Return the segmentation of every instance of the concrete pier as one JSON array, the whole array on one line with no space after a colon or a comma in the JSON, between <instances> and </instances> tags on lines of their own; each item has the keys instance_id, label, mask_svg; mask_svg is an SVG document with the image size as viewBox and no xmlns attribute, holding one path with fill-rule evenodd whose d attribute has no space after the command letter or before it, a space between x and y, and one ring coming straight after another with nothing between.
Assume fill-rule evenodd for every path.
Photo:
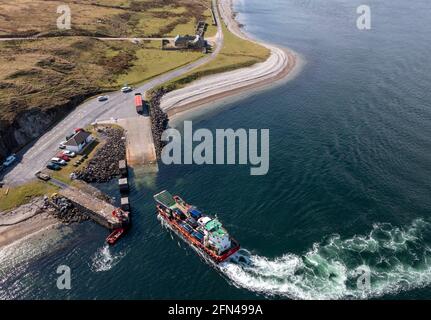
<instances>
[{"instance_id":1,"label":"concrete pier","mask_svg":"<svg viewBox=\"0 0 431 320\"><path fill-rule=\"evenodd\" d=\"M112 214L117 208L105 201L99 199L91 194L71 186L60 190L58 194L65 197L71 201L74 205L90 218L99 224L109 229L113 229L120 228L122 225L121 221Z\"/></svg>"},{"instance_id":2,"label":"concrete pier","mask_svg":"<svg viewBox=\"0 0 431 320\"><path fill-rule=\"evenodd\" d=\"M138 117L100 121L96 122L99 124L113 124L121 126L125 130L126 142L126 157L127 165L132 168L140 167L144 166L147 172L157 172L158 170L157 160L151 126L151 117L138 116Z\"/></svg>"},{"instance_id":3,"label":"concrete pier","mask_svg":"<svg viewBox=\"0 0 431 320\"><path fill-rule=\"evenodd\" d=\"M117 124L123 127L126 133L127 161L128 165L132 167L142 165L148 165L157 167L156 155L153 138L151 127L151 121L150 117L138 116L140 117L133 118L119 119Z\"/></svg>"}]
</instances>

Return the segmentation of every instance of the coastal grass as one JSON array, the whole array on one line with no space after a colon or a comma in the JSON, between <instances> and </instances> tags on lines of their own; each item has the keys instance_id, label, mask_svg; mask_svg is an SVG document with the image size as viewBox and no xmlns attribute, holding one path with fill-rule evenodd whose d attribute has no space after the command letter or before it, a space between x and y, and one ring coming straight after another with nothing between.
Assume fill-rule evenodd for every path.
<instances>
[{"instance_id":1,"label":"coastal grass","mask_svg":"<svg viewBox=\"0 0 431 320\"><path fill-rule=\"evenodd\" d=\"M60 2L56 0L2 0L0 4L0 36L25 36L38 34L45 35L85 35L117 37L140 37L167 36L172 34L174 30L189 30L189 33L193 32L197 20L204 20L211 17L207 12L210 0L113 0L64 0ZM69 6L71 13L71 30L58 30L57 25L57 20L60 16L57 12L57 8L60 4Z\"/></svg>"},{"instance_id":2,"label":"coastal grass","mask_svg":"<svg viewBox=\"0 0 431 320\"><path fill-rule=\"evenodd\" d=\"M49 111L61 107L78 98L84 100L88 97L107 91L117 90L124 84L137 84L201 58L203 54L199 52L183 51L167 51L161 50L161 41L145 41L139 44L134 44L128 41L105 41L83 37L54 37L37 40L27 41L0 42L0 120L6 123L14 121L20 113L32 109Z\"/></svg>"},{"instance_id":3,"label":"coastal grass","mask_svg":"<svg viewBox=\"0 0 431 320\"><path fill-rule=\"evenodd\" d=\"M199 18L191 17L189 21L184 24L177 24L173 29L168 32L167 37L174 37L177 35L193 35L195 32L195 28L199 20L205 21L207 24L207 28L205 34L205 38L210 38L216 35L217 31L217 27L213 23L211 9L206 9Z\"/></svg>"},{"instance_id":4,"label":"coastal grass","mask_svg":"<svg viewBox=\"0 0 431 320\"><path fill-rule=\"evenodd\" d=\"M27 203L33 198L41 196L50 194L58 191L58 187L46 182L35 180L20 186L16 187L7 188L7 187L0 189L0 211L6 211Z\"/></svg>"},{"instance_id":5,"label":"coastal grass","mask_svg":"<svg viewBox=\"0 0 431 320\"><path fill-rule=\"evenodd\" d=\"M135 59L127 73L121 74L115 83L120 86L126 83L134 85L145 81L174 69L202 58L205 55L199 51L167 51L161 50L161 41L145 41L143 48L136 50L135 55Z\"/></svg>"},{"instance_id":6,"label":"coastal grass","mask_svg":"<svg viewBox=\"0 0 431 320\"><path fill-rule=\"evenodd\" d=\"M270 55L270 50L254 42L243 39L238 37L228 30L228 28L223 24L222 26L224 37L223 47L215 59L200 67L191 71L184 75L167 82L153 90L153 92L159 89L163 88L168 91L172 91L181 88L190 83L205 76L230 71L237 69L251 66L257 63L265 61Z\"/></svg>"},{"instance_id":7,"label":"coastal grass","mask_svg":"<svg viewBox=\"0 0 431 320\"><path fill-rule=\"evenodd\" d=\"M164 36L180 32L194 33L196 21L203 19L210 21L209 0L65 0L60 3L70 6L72 15L72 30L57 31L56 23L58 16L55 11L60 2L54 0L5 0L0 2L0 37L17 37L38 34L42 36L36 40L24 40L0 42L0 135L5 135L21 116L29 112L41 112L51 114L54 121L88 98L104 92L118 90L124 83L137 84L200 58L202 54L198 52L180 51L162 51L160 41L152 41L135 44L129 41L102 41L88 36L131 37ZM138 24L143 21L156 30L151 30Z\"/></svg>"},{"instance_id":8,"label":"coastal grass","mask_svg":"<svg viewBox=\"0 0 431 320\"><path fill-rule=\"evenodd\" d=\"M87 97L116 86L116 80L120 73L127 72L134 58L134 53L136 49L132 43L112 43L84 37L64 37L62 38L46 38L38 40L26 41L0 42L0 120L7 121L13 121L20 113L30 109L48 110L63 106L71 101L80 97Z\"/></svg>"}]
</instances>

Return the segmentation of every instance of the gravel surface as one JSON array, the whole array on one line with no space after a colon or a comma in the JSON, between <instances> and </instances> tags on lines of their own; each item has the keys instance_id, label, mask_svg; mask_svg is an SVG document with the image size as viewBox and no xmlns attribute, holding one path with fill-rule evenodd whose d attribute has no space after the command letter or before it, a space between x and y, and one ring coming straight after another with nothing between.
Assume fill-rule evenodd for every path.
<instances>
[{"instance_id":1,"label":"gravel surface","mask_svg":"<svg viewBox=\"0 0 431 320\"><path fill-rule=\"evenodd\" d=\"M76 178L84 181L88 183L96 183L107 182L120 175L119 164L118 166L119 161L125 159L126 155L126 150L124 134L124 130L120 128L105 127L100 130L100 135L105 141L102 147L97 150L93 158L90 160L85 168L75 171Z\"/></svg>"}]
</instances>

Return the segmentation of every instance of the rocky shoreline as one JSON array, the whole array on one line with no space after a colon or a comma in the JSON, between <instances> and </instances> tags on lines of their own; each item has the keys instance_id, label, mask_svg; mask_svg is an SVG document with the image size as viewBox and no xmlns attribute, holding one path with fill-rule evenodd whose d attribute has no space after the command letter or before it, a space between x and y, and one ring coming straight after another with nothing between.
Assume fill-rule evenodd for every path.
<instances>
[{"instance_id":1,"label":"rocky shoreline","mask_svg":"<svg viewBox=\"0 0 431 320\"><path fill-rule=\"evenodd\" d=\"M6 212L1 212L0 217L0 248L8 245L25 238L31 234L35 234L45 229L59 225L59 223L64 224L80 223L88 220L89 218L72 205L67 199L59 196L55 196L51 199L44 197L38 197L33 199L28 203Z\"/></svg>"},{"instance_id":2,"label":"rocky shoreline","mask_svg":"<svg viewBox=\"0 0 431 320\"><path fill-rule=\"evenodd\" d=\"M120 175L119 165L119 161L125 159L126 153L126 145L124 135L124 131L122 128L114 127L102 127L97 129L100 136L104 141L103 146L98 149L95 154L86 167L74 172L76 179L78 179L88 183L100 183L107 182Z\"/></svg>"},{"instance_id":3,"label":"rocky shoreline","mask_svg":"<svg viewBox=\"0 0 431 320\"><path fill-rule=\"evenodd\" d=\"M59 196L55 196L50 199L45 197L44 201L45 206L48 210L49 214L57 219L63 223L69 224L72 223L80 223L89 220L89 217L83 213L77 208L73 204L71 201L64 197Z\"/></svg>"},{"instance_id":4,"label":"rocky shoreline","mask_svg":"<svg viewBox=\"0 0 431 320\"><path fill-rule=\"evenodd\" d=\"M154 145L157 159L160 159L161 155L161 151L166 144L166 142L162 141L161 138L164 131L168 126L169 121L168 116L160 107L160 103L163 96L165 94L169 91L165 88L156 89L152 94L149 102L150 106L151 123Z\"/></svg>"}]
</instances>

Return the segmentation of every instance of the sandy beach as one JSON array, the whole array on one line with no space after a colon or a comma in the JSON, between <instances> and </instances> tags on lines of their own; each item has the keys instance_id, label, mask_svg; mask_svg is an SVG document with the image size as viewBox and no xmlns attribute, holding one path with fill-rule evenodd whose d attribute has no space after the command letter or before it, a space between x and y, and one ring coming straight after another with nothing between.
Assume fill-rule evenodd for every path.
<instances>
[{"instance_id":1,"label":"sandy beach","mask_svg":"<svg viewBox=\"0 0 431 320\"><path fill-rule=\"evenodd\" d=\"M0 248L1 248L32 234L56 225L60 222L56 218L52 217L43 207L43 198L35 198L30 202L15 209L5 212L0 212Z\"/></svg>"},{"instance_id":2,"label":"sandy beach","mask_svg":"<svg viewBox=\"0 0 431 320\"><path fill-rule=\"evenodd\" d=\"M161 101L161 109L166 112L170 118L179 113L224 98L265 86L271 85L283 79L289 79L301 63L300 58L295 52L287 48L281 48L274 45L256 41L244 33L235 19L235 15L232 8L233 0L219 0L219 11L228 29L238 37L257 43L268 48L271 52L270 57L265 61L254 65L250 67L205 77L192 83L184 88L170 92L163 97Z\"/></svg>"}]
</instances>

